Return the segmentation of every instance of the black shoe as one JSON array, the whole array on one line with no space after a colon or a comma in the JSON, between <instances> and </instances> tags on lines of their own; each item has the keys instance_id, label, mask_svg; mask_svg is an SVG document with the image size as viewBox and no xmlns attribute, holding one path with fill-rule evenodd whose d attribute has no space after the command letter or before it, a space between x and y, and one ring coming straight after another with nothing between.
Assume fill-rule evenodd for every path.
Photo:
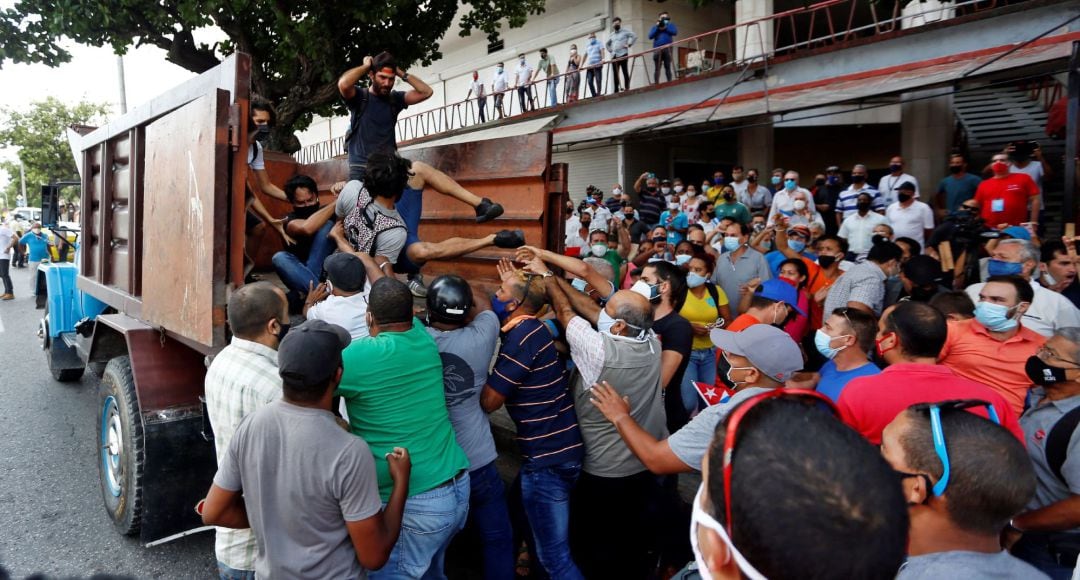
<instances>
[{"instance_id":1,"label":"black shoe","mask_svg":"<svg viewBox=\"0 0 1080 580\"><path fill-rule=\"evenodd\" d=\"M481 203L475 208L476 214L476 223L483 223L494 219L500 216L504 213L504 208L499 204L493 203L489 198L483 198Z\"/></svg>"},{"instance_id":2,"label":"black shoe","mask_svg":"<svg viewBox=\"0 0 1080 580\"><path fill-rule=\"evenodd\" d=\"M494 243L496 247L505 248L517 248L522 246L526 243L523 231L521 230L502 230L498 232L497 231Z\"/></svg>"}]
</instances>

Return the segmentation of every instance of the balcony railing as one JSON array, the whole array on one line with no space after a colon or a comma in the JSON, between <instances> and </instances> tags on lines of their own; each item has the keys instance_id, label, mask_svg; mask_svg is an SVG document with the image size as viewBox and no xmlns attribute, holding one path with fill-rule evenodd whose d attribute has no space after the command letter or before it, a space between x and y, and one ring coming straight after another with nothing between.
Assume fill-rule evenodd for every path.
<instances>
[{"instance_id":1,"label":"balcony railing","mask_svg":"<svg viewBox=\"0 0 1080 580\"><path fill-rule=\"evenodd\" d=\"M513 72L507 72L509 87L503 92L468 99L400 118L396 126L397 141L403 142L470 127L539 109L555 110L582 100L616 93L614 74L619 74L620 89L624 91L674 83L699 75L736 71L748 65L916 26L923 23L982 12L1025 0L961 0L945 6L905 12L903 7L908 0L825 0L811 5L773 14L675 41L671 44L569 71L525 85L519 90L513 83ZM303 147L295 156L302 164L345 154L343 137ZM669 56L672 68L670 80L662 68L665 53ZM548 103L548 86L555 84L556 104ZM593 87L588 86L591 74L599 73ZM628 83L620 70L624 63L629 77Z\"/></svg>"}]
</instances>

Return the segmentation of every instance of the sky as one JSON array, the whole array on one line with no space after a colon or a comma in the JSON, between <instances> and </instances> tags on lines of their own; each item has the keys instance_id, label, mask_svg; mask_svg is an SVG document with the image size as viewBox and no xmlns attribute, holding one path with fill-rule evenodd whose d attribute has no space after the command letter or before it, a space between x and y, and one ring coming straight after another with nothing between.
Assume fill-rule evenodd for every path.
<instances>
[{"instance_id":1,"label":"sky","mask_svg":"<svg viewBox=\"0 0 1080 580\"><path fill-rule=\"evenodd\" d=\"M53 69L43 65L16 65L9 62L0 64L0 107L26 109L31 102L52 95L71 103L82 99L110 104L113 116L120 114L120 96L117 57L110 47L98 48L81 46L69 41L63 44L72 54L72 61ZM145 46L138 49L132 49L123 57L128 111L196 75L165 60L165 51L151 46ZM9 179L19 179L19 175L9 176L0 169L0 188L6 185ZM15 158L15 150L0 148L0 158ZM0 0L0 9L14 3ZM201 35L197 34L196 40L206 40ZM207 31L207 36L214 36L213 31ZM28 190L35 185L27 184Z\"/></svg>"}]
</instances>

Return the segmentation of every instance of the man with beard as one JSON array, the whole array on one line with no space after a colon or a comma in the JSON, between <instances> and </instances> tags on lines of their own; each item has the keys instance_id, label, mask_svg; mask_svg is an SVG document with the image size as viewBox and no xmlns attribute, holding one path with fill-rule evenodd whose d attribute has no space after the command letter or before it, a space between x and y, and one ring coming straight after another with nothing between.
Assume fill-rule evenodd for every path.
<instances>
[{"instance_id":1,"label":"man with beard","mask_svg":"<svg viewBox=\"0 0 1080 580\"><path fill-rule=\"evenodd\" d=\"M297 242L274 254L272 261L276 272L288 289L288 298L291 312L298 312L301 304L301 296L307 293L311 287L317 284L323 269L323 261L334 250L334 245L327 237L333 225L334 203L320 207L317 184L310 176L296 175L285 184L285 196L294 208L284 219L285 232Z\"/></svg>"}]
</instances>

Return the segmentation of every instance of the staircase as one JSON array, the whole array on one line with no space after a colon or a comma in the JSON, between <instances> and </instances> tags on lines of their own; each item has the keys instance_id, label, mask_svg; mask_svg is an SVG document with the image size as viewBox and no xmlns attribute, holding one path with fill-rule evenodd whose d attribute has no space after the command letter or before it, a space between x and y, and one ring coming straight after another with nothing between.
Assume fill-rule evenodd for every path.
<instances>
[{"instance_id":1,"label":"staircase","mask_svg":"<svg viewBox=\"0 0 1080 580\"><path fill-rule=\"evenodd\" d=\"M1021 140L1037 141L1053 171L1052 175L1043 182L1044 195L1046 235L1061 235L1060 220L1063 196L1063 171L1062 160L1065 149L1065 140L1049 138L1045 132L1048 113L1042 102L1032 97L1028 90L1017 86L988 86L955 93L953 107L958 126L963 132L969 157L969 166L972 172L978 174L995 153L1002 151L1009 142Z\"/></svg>"}]
</instances>

